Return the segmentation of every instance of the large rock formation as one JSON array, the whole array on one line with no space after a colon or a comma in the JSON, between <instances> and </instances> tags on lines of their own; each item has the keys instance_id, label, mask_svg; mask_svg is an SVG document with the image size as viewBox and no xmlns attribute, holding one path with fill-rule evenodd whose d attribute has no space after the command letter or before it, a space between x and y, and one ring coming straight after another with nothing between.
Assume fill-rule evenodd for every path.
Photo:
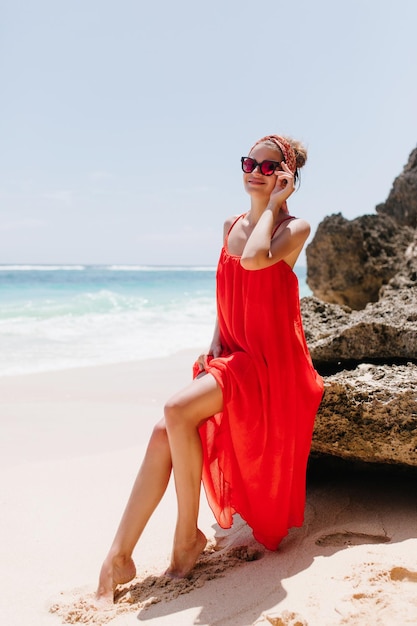
<instances>
[{"instance_id":1,"label":"large rock formation","mask_svg":"<svg viewBox=\"0 0 417 626\"><path fill-rule=\"evenodd\" d=\"M386 202L377 207L377 215L365 215L349 222L339 214L325 218L318 228L314 241L307 247L308 283L315 297L302 299L301 305L306 337L314 363L325 379L325 394L316 419L312 451L360 461L394 463L417 467L417 162L417 149L412 152L403 172L396 180Z\"/></svg>"},{"instance_id":2,"label":"large rock formation","mask_svg":"<svg viewBox=\"0 0 417 626\"><path fill-rule=\"evenodd\" d=\"M307 282L315 296L325 301L348 306L354 309L361 309L369 302L378 301L380 288L404 269L406 262L415 257L417 217L417 148L411 154L402 174L396 180L386 202L376 207L377 214L362 216L351 221L347 220L339 213L325 218L318 227L315 237L306 250L307 264Z\"/></svg>"}]
</instances>

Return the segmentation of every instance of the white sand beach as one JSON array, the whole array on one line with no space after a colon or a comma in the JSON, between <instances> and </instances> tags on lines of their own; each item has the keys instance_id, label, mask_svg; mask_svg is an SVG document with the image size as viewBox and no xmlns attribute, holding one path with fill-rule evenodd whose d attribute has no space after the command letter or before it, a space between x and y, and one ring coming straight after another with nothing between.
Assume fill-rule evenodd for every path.
<instances>
[{"instance_id":1,"label":"white sand beach","mask_svg":"<svg viewBox=\"0 0 417 626\"><path fill-rule=\"evenodd\" d=\"M82 623L133 626L142 623L158 626L244 626L261 625L356 626L417 624L417 508L416 473L337 471L325 465L310 474L304 527L291 530L277 552L268 552L252 538L250 530L238 517L231 531L221 530L216 524L202 493L200 526L209 538L207 549L188 580L173 582L162 575L169 560L176 510L173 482L134 553L138 577L119 591L113 610L99 611L90 606L102 561L111 541L145 449L153 423L161 417L165 399L188 382L196 349L165 358L122 364L0 378L1 453L0 457L1 623L8 626L40 626Z\"/></svg>"}]
</instances>

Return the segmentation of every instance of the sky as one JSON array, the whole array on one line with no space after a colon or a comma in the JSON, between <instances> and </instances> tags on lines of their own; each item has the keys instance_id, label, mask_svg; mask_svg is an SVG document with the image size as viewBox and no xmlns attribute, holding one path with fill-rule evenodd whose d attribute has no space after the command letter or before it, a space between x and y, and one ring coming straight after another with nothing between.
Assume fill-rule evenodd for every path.
<instances>
[{"instance_id":1,"label":"sky","mask_svg":"<svg viewBox=\"0 0 417 626\"><path fill-rule=\"evenodd\" d=\"M290 213L309 220L313 234L324 217L340 211L348 220L375 211L376 204L383 202L417 144L417 2L413 0L315 0L252 2L244 0L161 0L156 2L137 0L2 0L0 7L0 264L157 264L216 265L225 218L249 209L249 198L243 190L240 159L258 138L273 133L290 135L306 143L309 160L301 172L301 187L289 200Z\"/></svg>"}]
</instances>

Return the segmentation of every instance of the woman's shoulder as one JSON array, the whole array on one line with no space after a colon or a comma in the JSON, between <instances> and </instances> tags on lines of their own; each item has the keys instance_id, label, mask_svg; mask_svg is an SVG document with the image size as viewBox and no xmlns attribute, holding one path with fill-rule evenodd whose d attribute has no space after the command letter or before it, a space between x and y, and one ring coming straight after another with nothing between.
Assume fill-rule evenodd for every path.
<instances>
[{"instance_id":1,"label":"woman's shoulder","mask_svg":"<svg viewBox=\"0 0 417 626\"><path fill-rule=\"evenodd\" d=\"M288 221L289 226L290 225L298 231L296 232L302 232L306 234L307 237L310 233L311 227L308 221L303 218L292 216L291 217L293 218Z\"/></svg>"},{"instance_id":2,"label":"woman's shoulder","mask_svg":"<svg viewBox=\"0 0 417 626\"><path fill-rule=\"evenodd\" d=\"M303 218L298 217L291 215L287 215L280 222L274 232L280 232L286 228L289 228L292 233L296 232L300 233L301 232L306 233L307 237L309 235L311 227L309 223Z\"/></svg>"},{"instance_id":3,"label":"woman's shoulder","mask_svg":"<svg viewBox=\"0 0 417 626\"><path fill-rule=\"evenodd\" d=\"M239 213L241 214L236 214L229 217L225 220L224 224L230 226L234 224L237 220L245 215L245 213Z\"/></svg>"},{"instance_id":4,"label":"woman's shoulder","mask_svg":"<svg viewBox=\"0 0 417 626\"><path fill-rule=\"evenodd\" d=\"M227 218L224 223L223 231L224 239L226 238L230 230L235 223L243 214L237 214Z\"/></svg>"}]
</instances>

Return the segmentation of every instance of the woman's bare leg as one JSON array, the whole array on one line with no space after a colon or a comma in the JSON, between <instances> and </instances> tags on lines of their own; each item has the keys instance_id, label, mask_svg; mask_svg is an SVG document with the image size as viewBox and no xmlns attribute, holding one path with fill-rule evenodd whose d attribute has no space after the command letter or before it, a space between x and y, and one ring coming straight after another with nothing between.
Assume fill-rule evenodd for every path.
<instances>
[{"instance_id":1,"label":"woman's bare leg","mask_svg":"<svg viewBox=\"0 0 417 626\"><path fill-rule=\"evenodd\" d=\"M170 449L164 422L162 419L155 427L149 442L144 459L132 489L131 494L111 547L101 569L98 588L96 594L97 599L113 603L114 590L117 584L124 584L133 579L136 573L135 566L131 557L133 550L149 519L165 492L169 481L172 467Z\"/></svg>"},{"instance_id":2,"label":"woman's bare leg","mask_svg":"<svg viewBox=\"0 0 417 626\"><path fill-rule=\"evenodd\" d=\"M172 398L165 406L165 421L170 447L178 505L178 513L171 562L166 574L177 577L184 577L189 573L206 544L206 538L197 526L202 468L202 450L198 427L210 416L221 411L223 404L222 392L214 378L209 374L196 379L187 387Z\"/></svg>"},{"instance_id":3,"label":"woman's bare leg","mask_svg":"<svg viewBox=\"0 0 417 626\"><path fill-rule=\"evenodd\" d=\"M206 537L197 529L202 462L201 443L197 427L206 419L222 409L222 392L212 376L207 375L194 380L184 391L180 392L169 401L165 408L166 418L157 424L153 432L142 464L118 529L109 552L102 566L96 596L99 601L113 602L114 590L117 584L124 584L134 578L136 571L131 555L149 519L165 492L170 478L173 457L171 447L175 450L176 464L175 479L178 503L178 517L171 562L168 572L174 576L185 576L192 568L206 543ZM170 434L168 440L167 433L167 418L170 424Z\"/></svg>"}]
</instances>

